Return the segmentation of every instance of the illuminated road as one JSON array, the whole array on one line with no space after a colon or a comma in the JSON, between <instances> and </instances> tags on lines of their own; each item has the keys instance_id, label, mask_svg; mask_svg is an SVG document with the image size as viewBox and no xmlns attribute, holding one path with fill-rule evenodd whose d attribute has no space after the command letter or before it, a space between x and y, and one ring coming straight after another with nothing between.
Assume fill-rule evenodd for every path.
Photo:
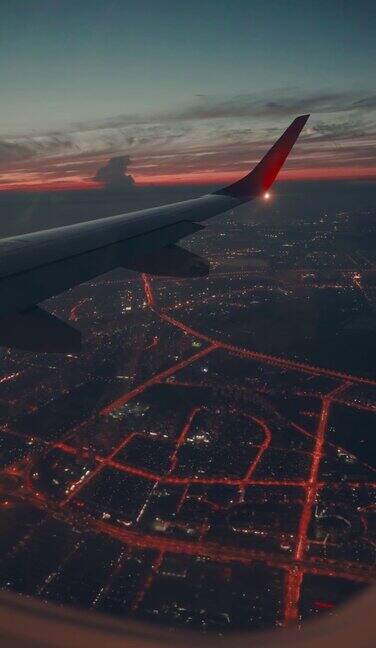
<instances>
[{"instance_id":1,"label":"illuminated road","mask_svg":"<svg viewBox=\"0 0 376 648\"><path fill-rule=\"evenodd\" d=\"M318 475L320 463L322 457L326 430L331 402L331 398L344 389L348 387L347 383L335 389L329 394L323 398L319 421L315 437L315 445L312 454L311 466L308 480L305 486L306 494L306 498L300 519L295 548L294 557L297 563L302 562L304 558L307 544L307 538L308 530L311 520L312 512L318 489ZM285 617L286 622L296 621L298 617L298 605L300 597L300 590L304 572L300 568L295 568L288 572L286 580Z\"/></svg>"},{"instance_id":2,"label":"illuminated road","mask_svg":"<svg viewBox=\"0 0 376 648\"><path fill-rule=\"evenodd\" d=\"M92 602L98 608L111 589L131 550L149 550L154 552L152 562L133 599L131 610L136 613L158 574L166 554L205 557L217 563L252 565L256 560L269 567L282 570L284 577L282 624L299 622L303 578L306 574L334 577L361 583L373 582L376 578L375 568L354 561L317 557L308 552L309 545L320 544L320 540L309 539L309 530L319 492L326 484L319 476L325 445L344 452L342 448L327 439L328 421L333 403L344 403L363 411L374 411L375 407L348 400L347 391L354 385L376 387L376 381L364 377L348 375L340 372L254 351L216 339L175 318L158 306L151 279L145 274L141 278L147 308L161 322L180 331L194 342L200 341L202 348L158 371L99 409L101 421L114 415L132 400L136 400L151 388L173 378L173 385L182 389L201 386L199 382L181 379L178 373L219 351L247 360L310 376L320 376L336 380L336 386L324 396L316 391L297 390L296 395L304 397L315 396L321 407L315 414L318 422L311 432L291 420L290 427L313 443L312 449L304 455L310 460L306 477L278 478L258 478L258 469L273 443L273 427L265 416L241 411L226 405L226 414L241 417L249 422L250 435L255 429L260 438L253 446L246 469L236 474L178 474L181 454L198 419L211 411L203 405L190 405L174 439L168 442L173 446L164 471L133 465L127 459L127 452L134 442L145 439L145 433L125 431L109 452L85 452L72 442L77 433L89 423L86 419L63 435L57 443L40 440L45 458L53 450L78 462L86 458L89 466L77 480L70 483L63 497L53 501L37 484L33 477L34 462L32 457L22 465L15 464L7 469L7 474L19 478L21 486L13 498L31 502L37 507L71 524L117 540L125 545L107 579ZM296 530L293 534L270 529L267 536L284 540L285 552L246 548L208 539L209 525L205 519L196 524L194 539L188 535L193 531L187 522L179 522L180 535L178 539L158 532L148 532L135 528L126 528L111 520L99 519L85 512L81 497L88 486L93 485L105 469L111 468L126 476L139 478L148 482L148 489L165 486L181 487L176 514L194 497L189 493L192 486L235 487L238 491L238 504L243 505L245 488L255 487L296 489L301 493L302 503ZM214 511L226 511L226 506L200 495L196 499ZM142 351L152 351L160 347L160 335L151 335ZM85 297L70 309L70 321L78 321L80 308L87 302ZM348 485L357 488L361 486L376 487L376 478L367 482L348 481ZM5 383L15 380L20 374L14 371L0 380ZM55 574L40 585L39 594L44 594ZM331 603L319 600L317 609L332 609ZM137 523L141 522L148 499L138 512ZM29 535L21 541L28 542ZM360 282L355 286L361 290Z\"/></svg>"}]
</instances>

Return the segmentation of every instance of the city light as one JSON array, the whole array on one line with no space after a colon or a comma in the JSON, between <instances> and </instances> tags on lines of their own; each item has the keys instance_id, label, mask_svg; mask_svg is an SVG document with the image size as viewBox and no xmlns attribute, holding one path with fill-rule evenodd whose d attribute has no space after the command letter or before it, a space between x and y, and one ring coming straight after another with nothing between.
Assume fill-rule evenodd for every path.
<instances>
[{"instance_id":1,"label":"city light","mask_svg":"<svg viewBox=\"0 0 376 648\"><path fill-rule=\"evenodd\" d=\"M336 607L345 600L341 581L354 593L374 578L373 530L366 524L372 512L376 484L365 447L373 431L375 381L371 376L351 373L344 354L339 368L326 347L325 366L317 363L315 354L285 356L282 345L264 349L265 307L272 308L277 334L282 330L279 315L295 293L314 296L319 315L330 299L343 308L345 290L350 302L341 322L356 308L372 302L369 272L355 259L342 270L325 270L328 252L311 247L308 259L302 241L332 241L333 218L314 215L312 220L260 225L257 246L239 230L237 247L224 247L227 266L218 264L210 280L181 281L142 275L131 280L118 276L97 279L84 291L68 295L62 305L69 320L94 328L92 355L85 360L93 378L85 382L76 355L50 367L50 359L44 359L45 374L23 355L5 364L1 380L2 398L1 442L7 454L0 476L0 514L15 517L18 501L30 512L16 535L9 524L4 532L13 552L7 554L3 583L29 567L31 554L47 537L55 552L54 564L40 552L31 594L69 602L82 581L70 580L78 563L85 574L85 605L95 609L122 610L143 620L156 610L173 625L187 623L185 602L178 599L182 584L195 600L198 589L216 580L212 609L194 613L209 626L222 632L214 606L221 595L229 629L236 629L239 621L250 630L263 621L266 627L295 625L305 618ZM276 287L264 265L246 259L268 252L278 268L296 267L296 277ZM259 336L245 337L232 314L252 307L252 326ZM101 572L92 568L98 547L108 557ZM347 418L361 433L362 442L344 434ZM315 329L304 328L309 343L319 338ZM123 314L134 293L127 329ZM41 512L44 526L28 532ZM233 611L246 604L245 622ZM187 566L195 564L200 577L197 583ZM56 535L56 523L63 525L64 539ZM9 408L21 413L7 421ZM173 595L163 599L165 582ZM40 396L39 375L47 396ZM257 579L261 590L247 587ZM288 339L294 349L294 329ZM260 199L274 198L264 191Z\"/></svg>"}]
</instances>

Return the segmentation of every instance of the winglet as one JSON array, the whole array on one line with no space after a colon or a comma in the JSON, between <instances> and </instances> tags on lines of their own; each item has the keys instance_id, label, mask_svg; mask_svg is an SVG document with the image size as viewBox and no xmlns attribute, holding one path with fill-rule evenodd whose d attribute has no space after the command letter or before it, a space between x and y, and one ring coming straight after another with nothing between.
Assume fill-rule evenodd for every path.
<instances>
[{"instance_id":1,"label":"winglet","mask_svg":"<svg viewBox=\"0 0 376 648\"><path fill-rule=\"evenodd\" d=\"M309 117L309 113L296 118L272 147L264 157L250 173L235 183L216 192L216 194L226 195L242 199L248 200L268 190L273 183Z\"/></svg>"}]
</instances>

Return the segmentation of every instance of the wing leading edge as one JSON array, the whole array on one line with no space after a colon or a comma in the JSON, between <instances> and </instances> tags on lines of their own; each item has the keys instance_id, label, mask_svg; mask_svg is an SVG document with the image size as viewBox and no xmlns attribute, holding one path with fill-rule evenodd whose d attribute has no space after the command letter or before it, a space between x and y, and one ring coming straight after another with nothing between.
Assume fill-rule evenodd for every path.
<instances>
[{"instance_id":1,"label":"wing leading edge","mask_svg":"<svg viewBox=\"0 0 376 648\"><path fill-rule=\"evenodd\" d=\"M173 264L187 277L187 270L191 265L197 267L197 259L191 260L175 246L179 240L202 227L198 223L253 199L267 190L274 181L310 115L297 117L255 168L243 178L229 186L199 198L148 209L0 240L0 318L19 315L27 328L30 310L35 308L39 302L114 268L120 266L158 273L158 258L162 262L161 273L170 273ZM163 248L170 259L162 261L162 254L158 256L154 251ZM6 344L7 336L2 340L0 319L0 344ZM33 315L33 321L38 322L43 320Z\"/></svg>"}]
</instances>

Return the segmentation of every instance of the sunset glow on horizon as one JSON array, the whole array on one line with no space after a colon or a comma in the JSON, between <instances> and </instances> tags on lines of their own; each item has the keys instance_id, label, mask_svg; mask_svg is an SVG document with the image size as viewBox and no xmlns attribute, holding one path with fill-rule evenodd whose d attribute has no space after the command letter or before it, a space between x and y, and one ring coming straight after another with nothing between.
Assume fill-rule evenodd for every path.
<instances>
[{"instance_id":1,"label":"sunset glow on horizon","mask_svg":"<svg viewBox=\"0 0 376 648\"><path fill-rule=\"evenodd\" d=\"M47 3L41 0L30 3L15 2L3 11L2 60L7 61L2 78L2 116L0 124L0 191L42 191L99 188L103 186L186 185L221 185L235 181L251 170L291 121L300 114L312 114L279 180L376 179L376 103L371 56L375 46L369 13L341 5L341 10L327 2L319 10L310 3L300 2L290 12L283 3L272 2L273 10L266 13L264 3L241 2L219 8L214 0L202 4L192 0L190 11L169 5L167 15L160 3L151 4L146 12L143 7L116 1L93 8L90 2ZM108 164L104 180L96 176Z\"/></svg>"},{"instance_id":2,"label":"sunset glow on horizon","mask_svg":"<svg viewBox=\"0 0 376 648\"><path fill-rule=\"evenodd\" d=\"M219 172L204 171L195 173L177 174L169 173L151 175L133 174L136 187L161 186L226 185L239 179L243 173L235 172ZM103 189L103 184L85 176L70 178L59 178L47 179L42 176L38 178L34 173L32 179L28 179L28 173L23 180L20 176L15 180L4 181L0 182L0 192L10 191L29 192L41 192ZM282 171L275 182L281 181L286 182L338 180L361 180L376 181L376 171L375 167L355 168L321 168L296 169L288 171ZM271 195L269 191L264 196L265 200L271 199Z\"/></svg>"}]
</instances>

